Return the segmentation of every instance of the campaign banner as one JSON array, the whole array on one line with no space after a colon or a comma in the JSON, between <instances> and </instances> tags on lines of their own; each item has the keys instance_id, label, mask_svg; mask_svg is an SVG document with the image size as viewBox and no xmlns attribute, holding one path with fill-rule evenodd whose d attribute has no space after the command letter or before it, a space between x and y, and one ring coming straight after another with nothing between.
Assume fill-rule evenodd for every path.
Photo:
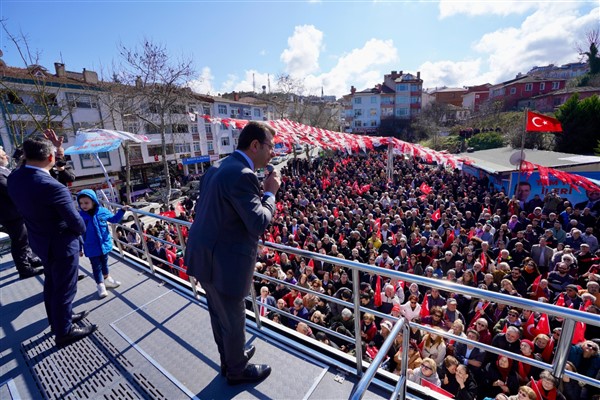
<instances>
[{"instance_id":1,"label":"campaign banner","mask_svg":"<svg viewBox=\"0 0 600 400\"><path fill-rule=\"evenodd\" d=\"M569 201L574 207L577 206L582 209L588 201L588 194L583 188L579 187L575 188L566 183L564 183L550 173L549 178L548 185L542 185L539 172L535 171L529 176L514 171L511 176L512 187L508 188L510 197L515 195L522 205L533 199L537 194L543 200L546 195L554 190L561 198ZM600 172L579 172L575 174L600 182Z\"/></svg>"}]
</instances>

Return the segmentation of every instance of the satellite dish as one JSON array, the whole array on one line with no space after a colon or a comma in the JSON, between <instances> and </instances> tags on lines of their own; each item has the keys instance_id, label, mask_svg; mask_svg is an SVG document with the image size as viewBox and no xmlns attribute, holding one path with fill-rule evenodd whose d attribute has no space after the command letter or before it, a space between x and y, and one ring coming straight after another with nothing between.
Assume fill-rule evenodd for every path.
<instances>
[{"instance_id":1,"label":"satellite dish","mask_svg":"<svg viewBox=\"0 0 600 400\"><path fill-rule=\"evenodd\" d=\"M518 166L522 163L521 162L526 160L526 156L525 152L519 151L517 151L510 156L509 161L511 165Z\"/></svg>"}]
</instances>

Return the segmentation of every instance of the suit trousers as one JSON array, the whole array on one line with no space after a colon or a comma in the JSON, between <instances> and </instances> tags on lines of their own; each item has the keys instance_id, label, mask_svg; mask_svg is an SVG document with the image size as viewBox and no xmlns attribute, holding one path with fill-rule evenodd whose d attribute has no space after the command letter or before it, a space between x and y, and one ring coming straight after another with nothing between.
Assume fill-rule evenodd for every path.
<instances>
[{"instance_id":1,"label":"suit trousers","mask_svg":"<svg viewBox=\"0 0 600 400\"><path fill-rule=\"evenodd\" d=\"M79 253L69 256L52 255L47 260L43 260L45 280L44 285L44 301L49 323L53 333L59 338L63 337L70 332L72 324L72 303L75 297L77 290L77 284L79 261Z\"/></svg>"},{"instance_id":2,"label":"suit trousers","mask_svg":"<svg viewBox=\"0 0 600 400\"><path fill-rule=\"evenodd\" d=\"M36 258L31 249L28 242L27 230L23 220L21 219L15 219L17 220L5 221L2 224L10 238L11 242L11 254L16 267L19 272L21 272L33 266L30 264L34 258Z\"/></svg>"},{"instance_id":3,"label":"suit trousers","mask_svg":"<svg viewBox=\"0 0 600 400\"><path fill-rule=\"evenodd\" d=\"M228 374L233 375L241 373L246 366L247 360L244 353L246 340L245 331L245 302L243 298L239 299L231 297L219 292L212 284L200 282L206 294L211 323L214 339L217 345L221 360L221 364L227 367Z\"/></svg>"}]
</instances>

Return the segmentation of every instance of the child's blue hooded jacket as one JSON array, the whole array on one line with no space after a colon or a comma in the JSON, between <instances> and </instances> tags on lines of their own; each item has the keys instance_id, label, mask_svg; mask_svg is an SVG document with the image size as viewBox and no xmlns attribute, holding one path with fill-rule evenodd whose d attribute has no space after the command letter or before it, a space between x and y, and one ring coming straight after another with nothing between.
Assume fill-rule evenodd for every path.
<instances>
[{"instance_id":1,"label":"child's blue hooded jacket","mask_svg":"<svg viewBox=\"0 0 600 400\"><path fill-rule=\"evenodd\" d=\"M92 190L88 189L84 189L77 194L77 201L82 194L88 196L96 205L96 212L92 215L80 209L79 212L86 225L86 231L83 236L83 246L86 257L92 257L104 255L111 251L113 247L113 242L110 229L108 222L117 223L123 218L125 211L121 208L115 215L105 207L100 206L96 193Z\"/></svg>"}]
</instances>

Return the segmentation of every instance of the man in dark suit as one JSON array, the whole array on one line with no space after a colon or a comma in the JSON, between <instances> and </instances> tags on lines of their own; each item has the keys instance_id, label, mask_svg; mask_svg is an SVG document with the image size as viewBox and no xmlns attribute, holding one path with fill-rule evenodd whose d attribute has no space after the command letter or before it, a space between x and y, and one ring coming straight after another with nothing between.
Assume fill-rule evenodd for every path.
<instances>
[{"instance_id":1,"label":"man in dark suit","mask_svg":"<svg viewBox=\"0 0 600 400\"><path fill-rule=\"evenodd\" d=\"M577 203L574 208L578 209L582 211L586 208L590 208L590 213L596 218L600 216L600 190L587 190L586 192L588 200L583 202Z\"/></svg>"},{"instance_id":2,"label":"man in dark suit","mask_svg":"<svg viewBox=\"0 0 600 400\"><path fill-rule=\"evenodd\" d=\"M76 326L72 323L83 318L87 313L72 314L72 303L77 291L77 276L80 246L78 237L85 232L85 225L75 208L72 197L67 188L53 178L49 172L55 164L54 146L48 139L34 138L25 140L23 147L26 164L14 171L8 178L8 189L10 197L23 217L27 228L31 248L42 260L44 267L44 302L50 325L56 339L57 346L61 347L87 336L97 329L96 325L81 327Z\"/></svg>"},{"instance_id":3,"label":"man in dark suit","mask_svg":"<svg viewBox=\"0 0 600 400\"><path fill-rule=\"evenodd\" d=\"M553 249L547 246L546 238L542 236L539 240L539 244L533 245L531 249L531 257L537 265L539 270L542 274L546 274L549 269L550 262L554 253Z\"/></svg>"},{"instance_id":4,"label":"man in dark suit","mask_svg":"<svg viewBox=\"0 0 600 400\"><path fill-rule=\"evenodd\" d=\"M41 274L44 270L35 268L41 265L41 260L33 254L28 242L27 230L22 217L13 203L8 194L8 186L7 179L11 171L7 167L9 158L1 146L0 149L0 221L5 231L9 235L11 242L11 254L21 280Z\"/></svg>"},{"instance_id":5,"label":"man in dark suit","mask_svg":"<svg viewBox=\"0 0 600 400\"><path fill-rule=\"evenodd\" d=\"M190 230L185 255L185 262L188 267L188 274L198 279L206 293L214 337L221 359L221 372L230 384L259 381L270 375L271 369L268 365L249 364L248 360L254 354L254 346L245 351L245 297L249 292L257 255L258 240L269 224L275 211L275 195L280 185L280 175L274 170L263 182L264 195L261 190L255 170L266 166L274 155L274 130L267 125L251 121L240 133L237 150L216 167L209 169L202 179L199 196L195 210L196 218Z\"/></svg>"}]
</instances>

